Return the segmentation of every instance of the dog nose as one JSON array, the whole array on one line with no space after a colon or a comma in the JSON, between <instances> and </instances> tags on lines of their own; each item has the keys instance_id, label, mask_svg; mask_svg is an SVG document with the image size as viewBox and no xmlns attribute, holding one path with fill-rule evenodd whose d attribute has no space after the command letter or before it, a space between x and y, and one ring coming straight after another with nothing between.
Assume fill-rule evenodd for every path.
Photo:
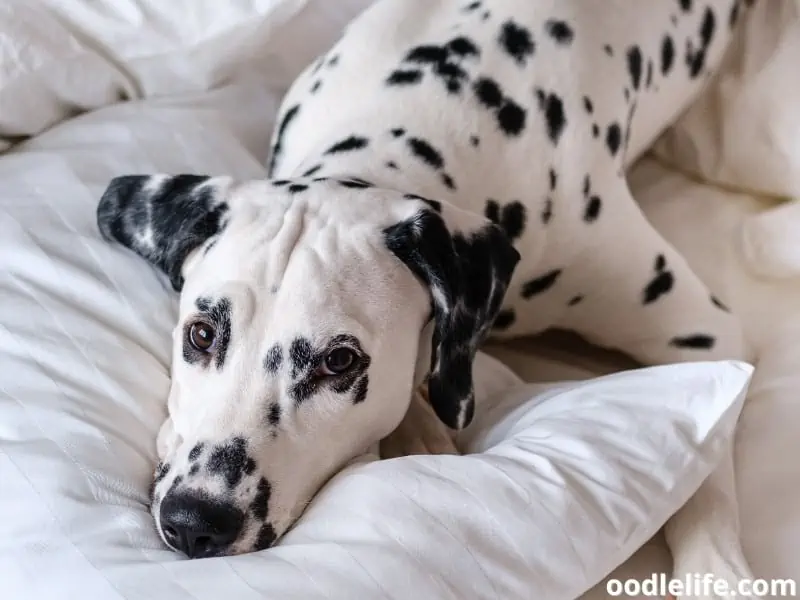
<instances>
[{"instance_id":1,"label":"dog nose","mask_svg":"<svg viewBox=\"0 0 800 600\"><path fill-rule=\"evenodd\" d=\"M169 545L183 552L190 558L200 558L216 556L222 554L238 536L243 526L244 520L244 513L231 504L205 496L186 493L168 493L162 502L160 510L160 522L162 531Z\"/></svg>"}]
</instances>

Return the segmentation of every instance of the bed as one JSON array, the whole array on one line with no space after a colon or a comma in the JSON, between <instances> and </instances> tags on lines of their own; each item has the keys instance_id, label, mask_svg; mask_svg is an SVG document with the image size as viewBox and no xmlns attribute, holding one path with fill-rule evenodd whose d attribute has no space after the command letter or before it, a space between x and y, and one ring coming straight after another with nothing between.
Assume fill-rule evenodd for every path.
<instances>
[{"instance_id":1,"label":"bed","mask_svg":"<svg viewBox=\"0 0 800 600\"><path fill-rule=\"evenodd\" d=\"M13 598L246 598L451 597L526 598L526 588L550 598L606 598L608 580L642 579L671 571L671 557L660 532L668 505L645 504L660 516L645 525L641 505L617 505L613 514L638 526L616 527L617 539L592 537L596 525L575 526L598 545L574 552L598 552L607 543L609 558L585 567L579 577L551 564L539 565L554 580L527 588L522 571L492 543L481 561L430 554L431 564L391 570L394 555L378 556L384 579L353 550L376 533L337 527L339 511L356 510L340 501L364 490L353 477L334 490L290 543L264 555L181 562L153 534L145 495L154 457L149 444L162 419L168 386L169 342L177 299L149 267L120 252L105 251L93 221L97 198L110 178L122 172L206 170L242 177L262 177L279 100L294 75L330 44L369 0L251 0L232 2L105 2L40 0L8 3L0 8L0 261L0 333L0 499L5 517L0 528L0 577ZM756 578L800 580L800 477L792 451L800 416L796 395L800 354L800 254L793 234L800 225L800 209L789 199L800 196L799 84L789 76L799 45L800 1L777 0L757 5L730 56L723 74L630 173L634 194L656 228L682 252L698 275L743 318L747 340L758 357L752 379L742 377L744 366L714 367L713 380L730 392L728 401L715 403L691 423L697 455L707 457L719 424L736 422L736 467L743 549ZM515 382L560 382L529 392L572 393L569 382L600 381L619 390L628 379L597 380L636 367L625 357L592 348L560 331L537 338L487 346L481 374L484 395L496 394ZM659 484L687 497L713 466L710 458L685 485L664 477ZM649 374L700 386L700 370ZM469 443L487 447L500 424L485 422ZM406 545L424 545L421 537L391 532ZM466 565L479 565L480 576L449 573ZM424 477L419 463L411 461L406 478ZM619 556L609 554L624 529L625 545ZM503 587L493 583L492 569L509 577ZM738 389L748 389L743 409L737 402Z\"/></svg>"}]
</instances>

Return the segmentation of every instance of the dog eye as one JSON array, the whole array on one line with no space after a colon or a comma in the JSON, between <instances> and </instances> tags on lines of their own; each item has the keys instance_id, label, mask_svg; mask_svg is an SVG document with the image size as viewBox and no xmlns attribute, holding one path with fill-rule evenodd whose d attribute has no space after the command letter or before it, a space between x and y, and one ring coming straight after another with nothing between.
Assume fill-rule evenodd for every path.
<instances>
[{"instance_id":1,"label":"dog eye","mask_svg":"<svg viewBox=\"0 0 800 600\"><path fill-rule=\"evenodd\" d=\"M199 321L192 324L188 331L188 339L192 347L199 352L209 352L213 347L215 339L215 332L213 327L207 323Z\"/></svg>"},{"instance_id":2,"label":"dog eye","mask_svg":"<svg viewBox=\"0 0 800 600\"><path fill-rule=\"evenodd\" d=\"M321 369L321 374L326 375L338 375L343 373L352 367L356 360L356 355L354 351L348 348L342 347L330 351L325 357Z\"/></svg>"}]
</instances>

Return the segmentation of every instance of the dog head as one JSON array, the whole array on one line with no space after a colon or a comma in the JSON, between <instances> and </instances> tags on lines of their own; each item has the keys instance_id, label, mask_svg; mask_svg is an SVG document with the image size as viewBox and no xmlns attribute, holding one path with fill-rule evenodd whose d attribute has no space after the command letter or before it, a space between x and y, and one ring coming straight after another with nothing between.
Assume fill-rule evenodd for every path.
<instances>
[{"instance_id":1,"label":"dog head","mask_svg":"<svg viewBox=\"0 0 800 600\"><path fill-rule=\"evenodd\" d=\"M174 345L168 415L157 440L160 463L155 473L151 507L159 533L168 545L193 557L242 553L269 547L290 527L322 484L346 463L394 430L405 414L415 385L427 377L431 405L445 424L456 430L469 424L473 413L472 364L477 348L495 318L519 256L501 230L483 218L434 201L376 188L359 179L231 182L227 177L145 175L114 178L99 203L97 218L102 235L133 250L164 272L181 296Z\"/></svg>"}]
</instances>

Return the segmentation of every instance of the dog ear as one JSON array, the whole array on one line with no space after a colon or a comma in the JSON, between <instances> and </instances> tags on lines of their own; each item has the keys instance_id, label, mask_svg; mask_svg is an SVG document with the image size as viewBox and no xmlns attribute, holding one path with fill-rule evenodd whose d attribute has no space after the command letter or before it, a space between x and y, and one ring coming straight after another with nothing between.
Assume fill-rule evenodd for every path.
<instances>
[{"instance_id":1,"label":"dog ear","mask_svg":"<svg viewBox=\"0 0 800 600\"><path fill-rule=\"evenodd\" d=\"M228 207L225 199L231 178L183 174L179 175L128 175L112 179L97 207L97 224L105 239L117 242L132 250L166 273L174 289L178 291L183 287L182 265L191 252L224 228Z\"/></svg>"},{"instance_id":2,"label":"dog ear","mask_svg":"<svg viewBox=\"0 0 800 600\"><path fill-rule=\"evenodd\" d=\"M509 239L499 227L481 218L478 226L469 233L451 232L445 220L449 215L453 221L477 221L477 216L458 210L444 216L437 211L439 204L428 202L435 210L424 209L408 219L384 229L384 238L387 246L429 289L434 323L430 373L428 379L429 400L438 417L451 429L462 429L471 422L474 412L474 397L472 365L479 346L486 336L496 317L520 256Z\"/></svg>"}]
</instances>

